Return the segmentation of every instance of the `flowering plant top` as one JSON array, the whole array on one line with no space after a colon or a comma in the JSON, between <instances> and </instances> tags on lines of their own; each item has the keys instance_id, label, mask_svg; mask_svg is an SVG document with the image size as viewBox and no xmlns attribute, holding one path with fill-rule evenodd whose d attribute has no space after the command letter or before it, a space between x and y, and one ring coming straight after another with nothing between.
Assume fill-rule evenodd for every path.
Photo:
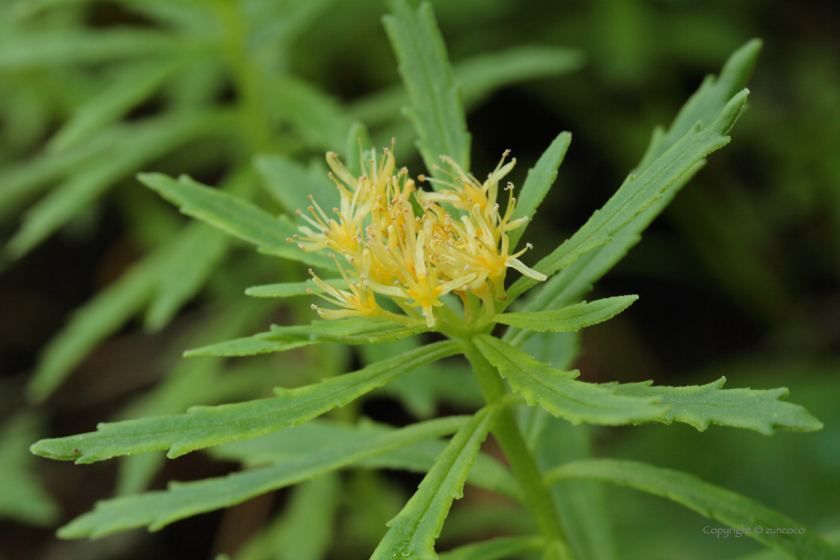
<instances>
[{"instance_id":1,"label":"flowering plant top","mask_svg":"<svg viewBox=\"0 0 840 560\"><path fill-rule=\"evenodd\" d=\"M479 297L489 311L493 309L495 300L506 299L504 284L507 268L513 268L538 281L544 281L546 276L529 268L518 259L529 247L512 254L507 233L523 225L528 217L511 220L516 203L512 183L507 183L508 202L503 215L497 202L500 182L516 164L515 158L506 164L507 150L494 170L483 183L467 173L450 157L441 155L451 182L418 176L419 181L435 182L442 187L437 193L418 189L406 168L397 170L392 150L384 148L378 162L375 149L367 163L361 162L365 174L356 178L332 151L325 156L340 195L340 207L332 209L332 219L310 195L309 216L301 210L296 211L310 224L299 228L301 234L288 239L304 251L330 250L347 285L347 291L328 284L311 272L314 281L324 293L318 295L340 309L326 309L312 305L324 319L338 319L353 316L387 319L407 324L415 324L423 318L430 329L436 326L435 308L443 305L439 298L451 292L461 297L467 310L467 292ZM401 315L383 309L376 300L376 294L391 298L406 314Z\"/></svg>"}]
</instances>

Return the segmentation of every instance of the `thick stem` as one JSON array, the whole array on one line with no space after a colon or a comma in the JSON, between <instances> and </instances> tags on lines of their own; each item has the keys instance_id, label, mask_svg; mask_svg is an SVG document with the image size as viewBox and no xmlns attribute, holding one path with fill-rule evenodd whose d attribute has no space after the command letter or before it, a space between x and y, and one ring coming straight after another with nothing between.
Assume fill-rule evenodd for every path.
<instances>
[{"instance_id":1,"label":"thick stem","mask_svg":"<svg viewBox=\"0 0 840 560\"><path fill-rule=\"evenodd\" d=\"M513 473L520 485L524 504L531 512L540 528L541 534L548 540L558 544L562 559L572 559L573 555L566 544L567 540L559 517L552 500L550 490L545 484L541 473L531 452L527 446L512 411L505 407L497 416L493 433L509 462ZM490 404L499 402L508 392L497 369L489 363L472 342L464 340L464 352L474 371L486 401Z\"/></svg>"}]
</instances>

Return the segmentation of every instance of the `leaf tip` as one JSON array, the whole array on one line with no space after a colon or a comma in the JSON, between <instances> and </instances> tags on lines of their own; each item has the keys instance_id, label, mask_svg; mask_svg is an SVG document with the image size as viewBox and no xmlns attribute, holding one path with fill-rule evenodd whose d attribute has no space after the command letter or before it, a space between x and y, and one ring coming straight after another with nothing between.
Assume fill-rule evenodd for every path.
<instances>
[{"instance_id":1,"label":"leaf tip","mask_svg":"<svg viewBox=\"0 0 840 560\"><path fill-rule=\"evenodd\" d=\"M73 523L72 522L60 528L56 531L56 535L59 539L66 540L75 539L87 536L85 533L81 533L77 531L72 527Z\"/></svg>"},{"instance_id":2,"label":"leaf tip","mask_svg":"<svg viewBox=\"0 0 840 560\"><path fill-rule=\"evenodd\" d=\"M721 125L721 133L727 135L743 111L746 105L750 92L749 88L743 88L740 92L733 96L720 113L717 120Z\"/></svg>"},{"instance_id":3,"label":"leaf tip","mask_svg":"<svg viewBox=\"0 0 840 560\"><path fill-rule=\"evenodd\" d=\"M141 172L136 174L137 180L143 184L151 188L156 190L158 187L158 182L162 179L163 175L159 173L147 172Z\"/></svg>"},{"instance_id":4,"label":"leaf tip","mask_svg":"<svg viewBox=\"0 0 840 560\"><path fill-rule=\"evenodd\" d=\"M46 453L44 442L48 440L42 439L30 445L29 449L30 453L37 456L48 457Z\"/></svg>"},{"instance_id":5,"label":"leaf tip","mask_svg":"<svg viewBox=\"0 0 840 560\"><path fill-rule=\"evenodd\" d=\"M175 459L192 451L188 446L182 445L175 443L169 449L166 454L167 459Z\"/></svg>"},{"instance_id":6,"label":"leaf tip","mask_svg":"<svg viewBox=\"0 0 840 560\"><path fill-rule=\"evenodd\" d=\"M756 37L748 41L740 50L746 54L750 57L757 57L762 49L764 44L761 38Z\"/></svg>"}]
</instances>

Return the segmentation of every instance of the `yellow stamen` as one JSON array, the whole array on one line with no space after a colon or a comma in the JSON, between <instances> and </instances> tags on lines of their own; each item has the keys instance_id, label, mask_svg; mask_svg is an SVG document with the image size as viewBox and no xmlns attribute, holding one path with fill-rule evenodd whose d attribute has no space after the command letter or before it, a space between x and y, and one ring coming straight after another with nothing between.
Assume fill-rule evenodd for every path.
<instances>
[{"instance_id":1,"label":"yellow stamen","mask_svg":"<svg viewBox=\"0 0 840 560\"><path fill-rule=\"evenodd\" d=\"M447 156L440 157L449 169L441 169L451 180L440 180L418 175L420 182L430 181L442 188L436 192L417 190L405 167L396 172L392 148L383 149L380 158L373 149L367 162L361 159L362 175L355 178L332 151L326 158L341 199L339 207L332 210L336 218L330 218L312 197L308 215L298 211L307 224L299 228L302 235L287 239L307 251L328 249L348 287L342 291L313 275L313 280L324 293L316 295L340 308L330 310L313 306L323 318L332 319L354 316L381 317L409 324L421 318L430 329L437 325L435 308L443 305L439 298L454 291L466 304L468 292L477 296L492 309L493 300L506 298L504 283L507 269L512 268L534 279L545 280L546 276L529 268L518 259L527 248L511 255L507 233L527 222L527 216L511 221L516 203L511 182L504 189L510 191L504 216L499 213L498 192L499 182L516 164L515 158L505 164L509 151L505 152L494 170L483 183L462 169L455 160ZM407 315L396 315L381 308L376 301L375 293L393 299ZM447 205L465 212L455 220L446 209ZM417 214L411 201L412 193L423 211ZM346 271L336 253L346 264Z\"/></svg>"}]
</instances>

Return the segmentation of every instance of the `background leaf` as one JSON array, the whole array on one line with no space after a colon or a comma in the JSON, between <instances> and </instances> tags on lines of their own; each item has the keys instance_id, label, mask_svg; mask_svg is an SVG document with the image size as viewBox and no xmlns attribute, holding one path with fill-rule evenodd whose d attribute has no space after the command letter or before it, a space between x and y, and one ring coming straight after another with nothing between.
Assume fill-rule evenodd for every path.
<instances>
[{"instance_id":1,"label":"background leaf","mask_svg":"<svg viewBox=\"0 0 840 560\"><path fill-rule=\"evenodd\" d=\"M207 405L259 397L269 392L275 380L274 368L259 360L254 360L225 369L223 360L183 360L177 359L164 379L150 390L132 401L117 414L116 420L126 420L154 416L176 414L195 404ZM248 329L265 315L265 310L256 305L242 305L237 302L190 330L184 338L178 337L173 345L177 349L196 342L234 335ZM145 490L167 459L163 452L151 452L122 458L120 462L117 483L117 495L133 494ZM293 374L288 367L284 373Z\"/></svg>"},{"instance_id":2,"label":"background leaf","mask_svg":"<svg viewBox=\"0 0 840 560\"><path fill-rule=\"evenodd\" d=\"M18 163L4 167L0 176L0 218L7 218L11 211L17 209L28 199L49 187L51 183L64 177L69 173L78 172L96 163L96 158L117 142L123 141L131 130L127 127L111 127L91 138L88 142L63 152L42 154Z\"/></svg>"},{"instance_id":3,"label":"background leaf","mask_svg":"<svg viewBox=\"0 0 840 560\"><path fill-rule=\"evenodd\" d=\"M314 163L307 167L287 157L272 155L261 155L256 158L254 163L255 167L262 177L266 189L283 207L288 213L292 213L299 209L304 210L312 204L307 197L311 195L324 208L332 208L338 206L339 200L337 188L327 177L327 172L322 165Z\"/></svg>"},{"instance_id":4,"label":"background leaf","mask_svg":"<svg viewBox=\"0 0 840 560\"><path fill-rule=\"evenodd\" d=\"M119 69L114 80L97 95L78 108L73 116L50 140L49 148L56 151L62 151L77 145L108 124L118 120L136 106L154 94L180 65L182 61L170 62L155 61L154 63L132 65Z\"/></svg>"},{"instance_id":5,"label":"background leaf","mask_svg":"<svg viewBox=\"0 0 840 560\"><path fill-rule=\"evenodd\" d=\"M39 402L48 397L83 359L105 338L113 333L146 304L154 288L157 273L164 255L157 253L136 264L118 280L104 289L87 304L72 315L67 325L49 343L40 357L36 370L27 387L27 393L30 399Z\"/></svg>"},{"instance_id":6,"label":"background leaf","mask_svg":"<svg viewBox=\"0 0 840 560\"><path fill-rule=\"evenodd\" d=\"M339 477L335 474L329 473L302 483L294 489L288 506L277 519L256 536L247 542L236 556L237 560L320 560L326 556L332 543L341 488ZM300 538L304 534L308 538Z\"/></svg>"},{"instance_id":7,"label":"background leaf","mask_svg":"<svg viewBox=\"0 0 840 560\"><path fill-rule=\"evenodd\" d=\"M195 218L200 219L235 236L239 237L257 246L262 252L330 269L336 268L334 262L324 254L304 252L288 240L298 231L290 222L274 218L249 202L218 190L201 185L187 177L182 177L177 181L162 174L142 174L137 177L145 184L181 208L182 212Z\"/></svg>"},{"instance_id":8,"label":"background leaf","mask_svg":"<svg viewBox=\"0 0 840 560\"><path fill-rule=\"evenodd\" d=\"M578 479L600 480L616 484L629 486L638 490L671 499L707 517L716 519L729 527L761 527L763 532L749 531L746 535L773 549L803 560L826 560L840 558L840 549L832 545L815 533L789 518L747 498L705 482L691 475L636 462L615 460L590 460L570 463L557 468L546 474L546 478L549 483L563 480ZM803 534L776 534L767 530L774 528L787 529L804 529Z\"/></svg>"},{"instance_id":9,"label":"background leaf","mask_svg":"<svg viewBox=\"0 0 840 560\"><path fill-rule=\"evenodd\" d=\"M364 163L367 154L373 147L367 127L361 122L356 121L350 126L345 144L345 165L351 174L358 177L365 174L363 170L367 167Z\"/></svg>"},{"instance_id":10,"label":"background leaf","mask_svg":"<svg viewBox=\"0 0 840 560\"><path fill-rule=\"evenodd\" d=\"M492 53L476 55L453 64L454 82L460 85L464 104L468 106L478 103L496 89L524 81L565 74L579 69L584 62L582 52L575 49L531 45L519 47L514 47ZM372 126L388 123L399 115L401 109L411 101L403 87L392 87L365 97L351 105L348 110L358 120Z\"/></svg>"},{"instance_id":11,"label":"background leaf","mask_svg":"<svg viewBox=\"0 0 840 560\"><path fill-rule=\"evenodd\" d=\"M439 560L498 560L511 557L515 555L534 550L539 550L545 545L540 537L502 537L483 542L466 545L439 555Z\"/></svg>"},{"instance_id":12,"label":"background leaf","mask_svg":"<svg viewBox=\"0 0 840 560\"><path fill-rule=\"evenodd\" d=\"M319 89L287 74L281 79L273 82L270 89L274 103L284 119L288 119L309 145L321 149L337 151L343 149L347 131L351 124L350 118L346 116L339 106Z\"/></svg>"},{"instance_id":13,"label":"background leaf","mask_svg":"<svg viewBox=\"0 0 840 560\"><path fill-rule=\"evenodd\" d=\"M28 445L37 435L37 425L34 417L21 415L5 422L0 433L0 517L36 525L49 526L57 522L60 516L59 504L47 493L38 479L34 476L31 463L32 457L28 450Z\"/></svg>"},{"instance_id":14,"label":"background leaf","mask_svg":"<svg viewBox=\"0 0 840 560\"><path fill-rule=\"evenodd\" d=\"M325 451L341 445L355 443L361 445L373 437L394 431L390 426L368 423L364 419L358 426L321 419L314 419L302 425L273 433L259 438L245 441L228 443L208 450L212 455L222 459L239 461L250 467L287 462ZM429 440L379 454L353 463L357 467L371 469L387 469L426 473L434 466L436 460L445 450L447 443L439 440ZM480 451L467 477L467 483L516 499L520 496L518 483L501 463Z\"/></svg>"},{"instance_id":15,"label":"background leaf","mask_svg":"<svg viewBox=\"0 0 840 560\"><path fill-rule=\"evenodd\" d=\"M59 227L65 224L76 214L119 180L134 172L146 163L187 142L218 127L220 123L219 114L186 114L161 117L132 127L131 133L118 148L111 150L94 165L67 180L25 213L23 224L5 248L5 253L13 258L19 258L41 242Z\"/></svg>"},{"instance_id":16,"label":"background leaf","mask_svg":"<svg viewBox=\"0 0 840 560\"><path fill-rule=\"evenodd\" d=\"M11 37L0 43L0 69L8 70L13 69L17 70L45 66L53 67L63 65L77 63L89 64L118 59L135 58L151 55L165 55L184 48L188 45L181 44L170 35L159 31L130 29L106 29L97 33L71 31L56 31L28 34Z\"/></svg>"},{"instance_id":17,"label":"background leaf","mask_svg":"<svg viewBox=\"0 0 840 560\"><path fill-rule=\"evenodd\" d=\"M297 296L308 295L310 288L315 294L324 292L311 279L304 282L288 283L282 283L250 287L245 292L248 296L263 298L281 298ZM345 280L341 279L326 279L325 282L340 289L347 289L347 284Z\"/></svg>"},{"instance_id":18,"label":"background leaf","mask_svg":"<svg viewBox=\"0 0 840 560\"><path fill-rule=\"evenodd\" d=\"M151 331L157 331L169 323L181 307L202 288L214 269L225 256L231 240L222 232L203 224L191 224L179 237L159 275L156 289L146 314L145 327Z\"/></svg>"}]
</instances>

